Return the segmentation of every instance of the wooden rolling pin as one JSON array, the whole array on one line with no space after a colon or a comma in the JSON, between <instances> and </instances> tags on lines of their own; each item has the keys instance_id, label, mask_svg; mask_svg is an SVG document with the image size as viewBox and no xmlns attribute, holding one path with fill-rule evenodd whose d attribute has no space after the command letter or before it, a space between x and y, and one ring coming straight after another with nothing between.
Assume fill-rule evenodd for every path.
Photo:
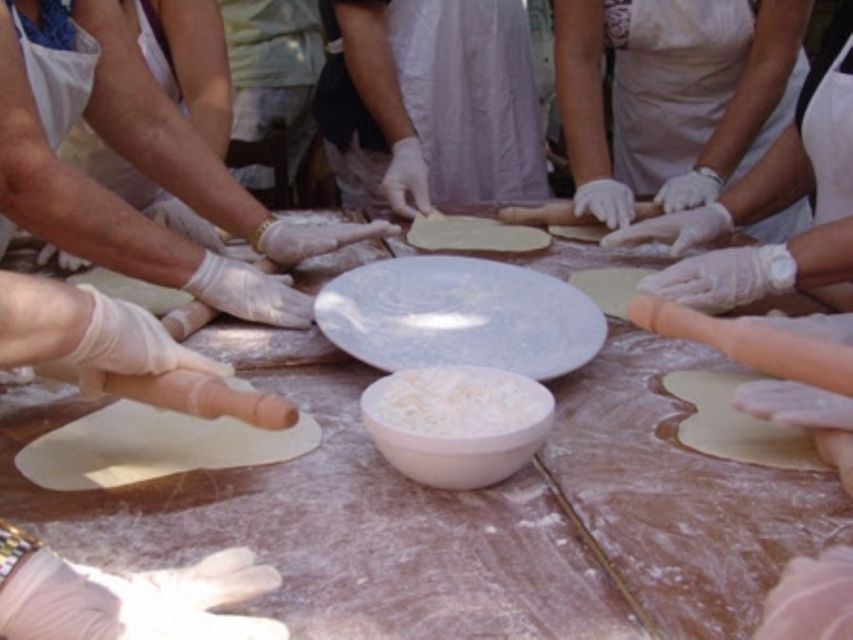
<instances>
[{"instance_id":1,"label":"wooden rolling pin","mask_svg":"<svg viewBox=\"0 0 853 640\"><path fill-rule=\"evenodd\" d=\"M282 430L293 426L299 421L299 411L290 401L280 395L255 391L243 391L230 388L223 379L189 370L175 370L159 375L124 375L108 373L105 378L104 393L137 401L153 406L207 419L232 416L258 428L269 430ZM37 368L38 373L46 377L74 384L76 383L76 372L72 369L54 366Z\"/></svg>"},{"instance_id":2,"label":"wooden rolling pin","mask_svg":"<svg viewBox=\"0 0 853 640\"><path fill-rule=\"evenodd\" d=\"M219 315L220 311L198 300L192 300L181 307L170 312L162 318L161 322L171 337L179 343L208 324ZM266 258L262 258L253 263L253 266L265 273L270 274L276 273L280 268L277 264Z\"/></svg>"},{"instance_id":3,"label":"wooden rolling pin","mask_svg":"<svg viewBox=\"0 0 853 640\"><path fill-rule=\"evenodd\" d=\"M644 329L670 337L688 339L713 346L735 361L780 378L802 382L847 396L853 396L853 348L797 333L776 328L757 318L720 319L708 316L687 307L652 296L640 295L632 299L627 306L630 319Z\"/></svg>"},{"instance_id":4,"label":"wooden rolling pin","mask_svg":"<svg viewBox=\"0 0 853 640\"><path fill-rule=\"evenodd\" d=\"M735 361L780 378L798 381L848 396L853 396L853 348L770 326L755 318L722 319L710 317L689 308L651 296L640 295L630 301L628 307L629 317L640 327L669 337L690 339L713 346ZM818 453L824 461L837 468L842 486L847 494L853 497L853 433L830 429L815 429L813 434Z\"/></svg>"},{"instance_id":5,"label":"wooden rolling pin","mask_svg":"<svg viewBox=\"0 0 853 640\"><path fill-rule=\"evenodd\" d=\"M535 208L512 206L501 209L498 214L498 218L503 222L510 224L554 225L580 226L595 225L603 225L600 221L590 214L585 214L579 217L574 215L573 204L572 200L562 200L548 203L540 207ZM636 221L659 216L663 213L661 206L651 202L635 202Z\"/></svg>"}]
</instances>

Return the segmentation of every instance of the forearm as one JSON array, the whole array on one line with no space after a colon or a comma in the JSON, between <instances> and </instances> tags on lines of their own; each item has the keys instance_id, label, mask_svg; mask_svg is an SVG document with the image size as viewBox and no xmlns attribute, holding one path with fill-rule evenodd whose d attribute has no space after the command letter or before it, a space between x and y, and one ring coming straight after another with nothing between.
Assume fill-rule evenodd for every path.
<instances>
[{"instance_id":1,"label":"forearm","mask_svg":"<svg viewBox=\"0 0 853 640\"><path fill-rule=\"evenodd\" d=\"M385 8L383 2L335 2L335 11L343 35L345 62L353 82L362 100L382 131L390 146L403 139L417 135L413 124L406 110L398 80L396 64L389 43Z\"/></svg>"},{"instance_id":2,"label":"forearm","mask_svg":"<svg viewBox=\"0 0 853 640\"><path fill-rule=\"evenodd\" d=\"M603 40L601 33L603 22L602 2L570 2L563 0L555 3L555 27L556 35L555 60L557 79L557 93L560 112L567 140L568 154L575 183L582 184L591 180L612 175L611 162L605 130L602 78L601 74L602 66ZM597 29L588 29L589 24L597 25Z\"/></svg>"},{"instance_id":3,"label":"forearm","mask_svg":"<svg viewBox=\"0 0 853 640\"><path fill-rule=\"evenodd\" d=\"M0 368L37 364L66 356L81 342L92 315L93 301L92 296L78 289L53 280L0 271L0 340Z\"/></svg>"},{"instance_id":4,"label":"forearm","mask_svg":"<svg viewBox=\"0 0 853 640\"><path fill-rule=\"evenodd\" d=\"M719 200L730 212L736 225L752 224L778 213L804 197L814 189L815 185L812 167L796 128L792 124L786 129L762 158L749 172L744 178L723 193Z\"/></svg>"},{"instance_id":5,"label":"forearm","mask_svg":"<svg viewBox=\"0 0 853 640\"><path fill-rule=\"evenodd\" d=\"M145 72L138 48L129 37L120 11L116 12L113 3L100 0L76 0L74 17L101 42L102 52L93 93L85 114L88 121L104 140L152 180L182 200L194 210L219 226L241 237L249 237L270 213L233 180L221 160L157 86L150 74Z\"/></svg>"},{"instance_id":6,"label":"forearm","mask_svg":"<svg viewBox=\"0 0 853 640\"><path fill-rule=\"evenodd\" d=\"M853 217L834 222L820 225L791 239L787 244L788 249L798 264L797 287L810 288L853 280Z\"/></svg>"},{"instance_id":7,"label":"forearm","mask_svg":"<svg viewBox=\"0 0 853 640\"><path fill-rule=\"evenodd\" d=\"M758 18L756 32L747 63L733 96L723 116L696 161L696 166L710 166L725 179L734 173L784 94L798 55L808 22L812 2L800 0L781 0L773 4L764 3Z\"/></svg>"}]
</instances>

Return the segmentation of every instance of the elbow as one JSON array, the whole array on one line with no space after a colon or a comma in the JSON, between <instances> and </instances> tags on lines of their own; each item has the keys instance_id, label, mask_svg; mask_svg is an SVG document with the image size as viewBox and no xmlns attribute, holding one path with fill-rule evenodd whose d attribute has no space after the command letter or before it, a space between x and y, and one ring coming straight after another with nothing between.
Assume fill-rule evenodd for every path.
<instances>
[{"instance_id":1,"label":"elbow","mask_svg":"<svg viewBox=\"0 0 853 640\"><path fill-rule=\"evenodd\" d=\"M36 141L16 141L3 146L4 151L0 156L0 209L11 218L16 218L22 202L29 200L32 196L44 190L48 179L54 172L59 162L53 152L45 143Z\"/></svg>"}]
</instances>

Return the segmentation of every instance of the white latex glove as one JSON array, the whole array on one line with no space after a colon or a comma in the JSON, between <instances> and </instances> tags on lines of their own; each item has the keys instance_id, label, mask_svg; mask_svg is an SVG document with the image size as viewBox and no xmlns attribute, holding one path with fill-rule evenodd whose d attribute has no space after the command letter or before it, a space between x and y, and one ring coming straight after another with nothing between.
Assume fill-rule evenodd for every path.
<instances>
[{"instance_id":1,"label":"white latex glove","mask_svg":"<svg viewBox=\"0 0 853 640\"><path fill-rule=\"evenodd\" d=\"M673 243L669 254L675 258L681 257L686 251L695 245L705 243L734 230L734 226L731 215L722 204L715 202L708 206L688 211L674 213L642 221L628 228L618 230L605 236L600 243L604 248L635 245L656 240Z\"/></svg>"},{"instance_id":2,"label":"white latex glove","mask_svg":"<svg viewBox=\"0 0 853 640\"><path fill-rule=\"evenodd\" d=\"M627 227L635 216L635 208L634 195L631 189L626 185L613 179L606 178L588 182L580 186L576 191L573 199L575 216L579 216L588 212L611 229Z\"/></svg>"},{"instance_id":3,"label":"white latex glove","mask_svg":"<svg viewBox=\"0 0 853 640\"><path fill-rule=\"evenodd\" d=\"M703 205L707 205L715 201L719 196L722 185L716 180L694 170L684 175L669 179L662 187L654 198L654 202L663 206L665 214L670 214Z\"/></svg>"},{"instance_id":4,"label":"white latex glove","mask_svg":"<svg viewBox=\"0 0 853 640\"><path fill-rule=\"evenodd\" d=\"M211 614L204 610L220 605L235 603L272 591L281 585L281 576L270 566L254 565L254 555L247 549L231 549L209 556L196 565L188 568L122 576L108 574L93 568L71 565L43 547L27 559L0 590L0 633L11 640L183 640L190 638L217 640L286 640L289 634L284 624L270 619Z\"/></svg>"},{"instance_id":5,"label":"white latex glove","mask_svg":"<svg viewBox=\"0 0 853 640\"><path fill-rule=\"evenodd\" d=\"M82 268L91 266L92 262L83 258L80 258L62 250L57 250L56 246L48 243L40 251L36 259L37 265L42 266L46 265L54 255L58 253L57 262L60 269L71 272L76 272Z\"/></svg>"},{"instance_id":6,"label":"white latex glove","mask_svg":"<svg viewBox=\"0 0 853 640\"><path fill-rule=\"evenodd\" d=\"M729 248L686 259L660 272L643 278L637 285L638 290L710 313L720 313L771 295L783 294L793 290L796 276L796 264L783 244L758 247Z\"/></svg>"},{"instance_id":7,"label":"white latex glove","mask_svg":"<svg viewBox=\"0 0 853 640\"><path fill-rule=\"evenodd\" d=\"M289 636L286 626L276 620L206 613L207 609L242 602L278 589L282 583L282 578L276 569L268 565L256 565L254 552L246 548L232 548L207 556L196 564L189 567L131 574L124 576L108 574L89 567L75 567L90 580L103 586L118 597L122 603L120 619L127 629L122 638L126 640L134 639L183 640L190 638L204 638L208 640L286 640Z\"/></svg>"},{"instance_id":8,"label":"white latex glove","mask_svg":"<svg viewBox=\"0 0 853 640\"><path fill-rule=\"evenodd\" d=\"M753 640L801 640L805 638L819 638L823 640L845 640L853 637L853 618L850 611L850 604L853 600L853 548L838 546L822 552L816 560L799 556L790 561L777 585L769 593L765 603L763 620Z\"/></svg>"},{"instance_id":9,"label":"white latex glove","mask_svg":"<svg viewBox=\"0 0 853 640\"><path fill-rule=\"evenodd\" d=\"M740 385L736 391L733 404L739 411L761 420L768 420L783 426L839 429L853 431L853 399L805 384L783 380L760 380Z\"/></svg>"},{"instance_id":10,"label":"white latex glove","mask_svg":"<svg viewBox=\"0 0 853 640\"><path fill-rule=\"evenodd\" d=\"M285 282L293 282L287 275L268 275L245 263L221 257L207 250L203 262L183 289L212 307L246 320L289 328L309 328L313 317L313 298L287 286Z\"/></svg>"},{"instance_id":11,"label":"white latex glove","mask_svg":"<svg viewBox=\"0 0 853 640\"><path fill-rule=\"evenodd\" d=\"M429 172L423 157L419 140L415 137L411 137L400 140L392 146L392 159L381 183L381 190L387 198L394 212L406 218L413 220L419 211L425 214L432 208L429 193ZM416 207L410 206L407 202L407 196L410 192Z\"/></svg>"},{"instance_id":12,"label":"white latex glove","mask_svg":"<svg viewBox=\"0 0 853 640\"><path fill-rule=\"evenodd\" d=\"M50 550L44 547L24 557L0 590L0 635L9 640L115 640L121 637L124 629L119 619L121 602L117 596L102 586L88 580Z\"/></svg>"},{"instance_id":13,"label":"white latex glove","mask_svg":"<svg viewBox=\"0 0 853 640\"><path fill-rule=\"evenodd\" d=\"M225 246L213 224L200 216L179 199L167 194L141 211L144 215L158 224L212 251L220 254L224 252Z\"/></svg>"},{"instance_id":14,"label":"white latex glove","mask_svg":"<svg viewBox=\"0 0 853 640\"><path fill-rule=\"evenodd\" d=\"M754 318L763 321L776 328L800 333L824 340L853 346L853 313L827 315L823 314L816 314L799 317L775 317L765 316Z\"/></svg>"},{"instance_id":15,"label":"white latex glove","mask_svg":"<svg viewBox=\"0 0 853 640\"><path fill-rule=\"evenodd\" d=\"M92 317L81 341L71 353L55 362L59 365L73 365L79 369L79 386L84 395L95 396L103 392L105 373L110 372L125 374L158 374L178 368L191 370L218 376L226 376L234 373L230 366L215 362L176 343L153 315L134 304L106 297L90 286L81 284L79 288L91 294L94 299Z\"/></svg>"},{"instance_id":16,"label":"white latex glove","mask_svg":"<svg viewBox=\"0 0 853 640\"><path fill-rule=\"evenodd\" d=\"M399 235L401 228L386 221L375 221L368 224L344 223L317 226L297 225L290 223L283 219L278 219L263 232L258 242L258 246L270 259L287 268L294 266L306 258L331 252L337 249L363 240L378 239Z\"/></svg>"}]
</instances>

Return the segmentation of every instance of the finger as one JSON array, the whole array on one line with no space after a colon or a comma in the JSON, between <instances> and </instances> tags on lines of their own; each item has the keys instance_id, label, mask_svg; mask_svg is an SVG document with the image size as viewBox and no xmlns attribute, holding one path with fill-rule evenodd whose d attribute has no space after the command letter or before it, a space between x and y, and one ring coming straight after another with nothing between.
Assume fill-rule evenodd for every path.
<instances>
[{"instance_id":1,"label":"finger","mask_svg":"<svg viewBox=\"0 0 853 640\"><path fill-rule=\"evenodd\" d=\"M671 283L655 287L651 287L641 281L637 286L637 290L647 292L672 301L676 301L688 299L698 296L704 296L709 293L708 286L704 280L697 279L683 282Z\"/></svg>"},{"instance_id":2,"label":"finger","mask_svg":"<svg viewBox=\"0 0 853 640\"><path fill-rule=\"evenodd\" d=\"M258 565L244 568L227 573L223 573L205 578L196 584L193 600L198 608L205 609L247 601L280 588L283 582L281 574L273 567L268 565Z\"/></svg>"},{"instance_id":3,"label":"finger","mask_svg":"<svg viewBox=\"0 0 853 640\"><path fill-rule=\"evenodd\" d=\"M36 262L38 266L45 266L56 252L56 247L51 244L46 244L40 251L37 257Z\"/></svg>"},{"instance_id":4,"label":"finger","mask_svg":"<svg viewBox=\"0 0 853 640\"><path fill-rule=\"evenodd\" d=\"M222 378L234 375L234 367L229 364L217 362L185 347L181 345L177 345L177 368L189 370L207 374Z\"/></svg>"},{"instance_id":5,"label":"finger","mask_svg":"<svg viewBox=\"0 0 853 640\"><path fill-rule=\"evenodd\" d=\"M671 240L675 230L664 220L651 220L640 222L626 229L621 229L613 232L604 237L601 242L601 247L608 248L622 246L632 246L644 243L653 240Z\"/></svg>"},{"instance_id":6,"label":"finger","mask_svg":"<svg viewBox=\"0 0 853 640\"><path fill-rule=\"evenodd\" d=\"M785 427L815 428L837 429L847 431L853 431L853 425L845 425L834 412L822 410L815 410L813 411L798 409L788 410L776 411L772 418L773 422Z\"/></svg>"},{"instance_id":7,"label":"finger","mask_svg":"<svg viewBox=\"0 0 853 640\"><path fill-rule=\"evenodd\" d=\"M680 258L691 248L697 244L697 240L693 231L689 227L684 227L679 232L670 250L670 256L674 258Z\"/></svg>"},{"instance_id":8,"label":"finger","mask_svg":"<svg viewBox=\"0 0 853 640\"><path fill-rule=\"evenodd\" d=\"M427 213L432 209L427 182L422 182L418 181L412 188L412 192L416 207L422 213Z\"/></svg>"},{"instance_id":9,"label":"finger","mask_svg":"<svg viewBox=\"0 0 853 640\"><path fill-rule=\"evenodd\" d=\"M209 640L287 640L291 637L285 624L273 619L243 616L195 612L183 617L176 617L176 624L180 632L173 637L185 638L194 637Z\"/></svg>"},{"instance_id":10,"label":"finger","mask_svg":"<svg viewBox=\"0 0 853 640\"><path fill-rule=\"evenodd\" d=\"M664 205L665 207L666 198L668 191L666 183L657 193L654 198L653 202L658 205Z\"/></svg>"},{"instance_id":11,"label":"finger","mask_svg":"<svg viewBox=\"0 0 853 640\"><path fill-rule=\"evenodd\" d=\"M400 230L399 226L390 224L385 221L375 221L368 224L344 224L336 226L333 232L341 247L342 246L365 240L381 238L399 234Z\"/></svg>"},{"instance_id":12,"label":"finger","mask_svg":"<svg viewBox=\"0 0 853 640\"><path fill-rule=\"evenodd\" d=\"M414 220L418 212L407 204L405 198L405 192L401 189L394 188L387 191L387 196L392 209L396 213L407 219Z\"/></svg>"}]
</instances>

